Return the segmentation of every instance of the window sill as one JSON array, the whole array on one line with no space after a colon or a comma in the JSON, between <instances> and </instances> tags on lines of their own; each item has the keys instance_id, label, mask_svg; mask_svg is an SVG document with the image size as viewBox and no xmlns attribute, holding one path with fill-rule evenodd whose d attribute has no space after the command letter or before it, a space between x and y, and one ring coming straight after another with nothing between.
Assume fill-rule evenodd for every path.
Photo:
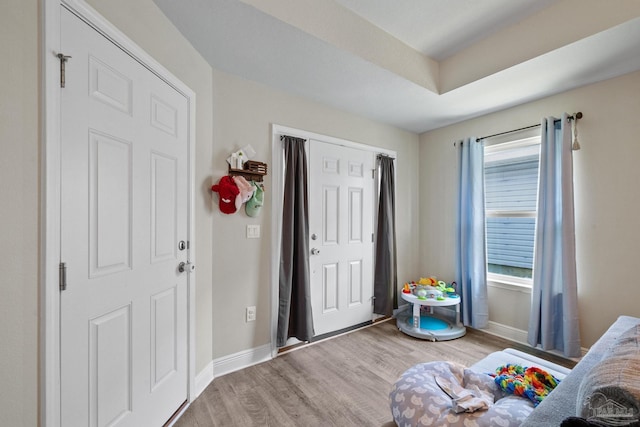
<instances>
[{"instance_id":1,"label":"window sill","mask_svg":"<svg viewBox=\"0 0 640 427\"><path fill-rule=\"evenodd\" d=\"M525 293L530 294L532 289L531 285L514 282L507 280L503 279L487 278L487 285L490 287Z\"/></svg>"}]
</instances>

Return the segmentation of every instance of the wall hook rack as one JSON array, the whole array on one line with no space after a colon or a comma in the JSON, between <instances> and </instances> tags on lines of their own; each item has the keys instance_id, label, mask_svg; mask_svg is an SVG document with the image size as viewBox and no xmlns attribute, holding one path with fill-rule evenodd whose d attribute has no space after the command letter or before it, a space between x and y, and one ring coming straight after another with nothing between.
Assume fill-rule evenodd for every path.
<instances>
[{"instance_id":1,"label":"wall hook rack","mask_svg":"<svg viewBox=\"0 0 640 427\"><path fill-rule=\"evenodd\" d=\"M232 176L242 176L248 180L252 180L258 182L263 182L263 177L267 175L267 164L262 162L254 161L250 160L245 162L244 161L243 169L238 169L232 168L229 164L228 170L228 174Z\"/></svg>"}]
</instances>

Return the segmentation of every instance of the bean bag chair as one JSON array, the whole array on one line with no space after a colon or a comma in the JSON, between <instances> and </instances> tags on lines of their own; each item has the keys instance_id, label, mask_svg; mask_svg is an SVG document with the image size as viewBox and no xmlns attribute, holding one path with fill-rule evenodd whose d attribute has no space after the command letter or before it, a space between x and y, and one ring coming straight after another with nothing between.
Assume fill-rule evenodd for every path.
<instances>
[{"instance_id":1,"label":"bean bag chair","mask_svg":"<svg viewBox=\"0 0 640 427\"><path fill-rule=\"evenodd\" d=\"M392 415L398 427L438 426L459 427L515 427L520 425L534 409L532 402L519 396L505 393L496 385L493 377L484 373L476 372L458 363L441 361L418 364L405 371L395 383L389 396Z\"/></svg>"}]
</instances>

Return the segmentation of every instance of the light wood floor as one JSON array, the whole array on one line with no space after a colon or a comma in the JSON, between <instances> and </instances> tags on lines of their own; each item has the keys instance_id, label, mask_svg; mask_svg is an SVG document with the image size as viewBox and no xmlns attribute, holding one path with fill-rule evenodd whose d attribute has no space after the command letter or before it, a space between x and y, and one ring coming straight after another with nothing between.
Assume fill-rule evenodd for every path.
<instances>
[{"instance_id":1,"label":"light wood floor","mask_svg":"<svg viewBox=\"0 0 640 427\"><path fill-rule=\"evenodd\" d=\"M192 404L176 423L175 427L246 426L306 427L311 426L394 426L388 402L388 395L393 384L403 371L415 364L435 360L448 360L470 365L492 352L510 347L530 352L564 366L573 367L575 362L534 351L527 347L470 328L465 337L449 341L433 342L412 338L397 330L393 319L354 332L329 339L288 352L273 360L216 378Z\"/></svg>"}]
</instances>

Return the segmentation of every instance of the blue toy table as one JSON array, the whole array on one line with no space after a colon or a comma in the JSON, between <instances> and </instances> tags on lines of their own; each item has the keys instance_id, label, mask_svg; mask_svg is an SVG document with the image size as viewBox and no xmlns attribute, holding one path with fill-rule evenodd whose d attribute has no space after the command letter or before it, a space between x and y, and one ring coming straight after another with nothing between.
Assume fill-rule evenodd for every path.
<instances>
[{"instance_id":1,"label":"blue toy table","mask_svg":"<svg viewBox=\"0 0 640 427\"><path fill-rule=\"evenodd\" d=\"M464 336L466 333L466 328L460 323L460 314L459 310L460 298L458 295L445 297L442 301L432 297L421 299L412 294L401 293L403 299L411 304L411 310L405 310L397 315L397 325L400 331L414 337L436 341L450 340ZM443 316L439 316L434 313L433 307L444 307L447 306L455 307L455 313L453 321Z\"/></svg>"}]
</instances>

